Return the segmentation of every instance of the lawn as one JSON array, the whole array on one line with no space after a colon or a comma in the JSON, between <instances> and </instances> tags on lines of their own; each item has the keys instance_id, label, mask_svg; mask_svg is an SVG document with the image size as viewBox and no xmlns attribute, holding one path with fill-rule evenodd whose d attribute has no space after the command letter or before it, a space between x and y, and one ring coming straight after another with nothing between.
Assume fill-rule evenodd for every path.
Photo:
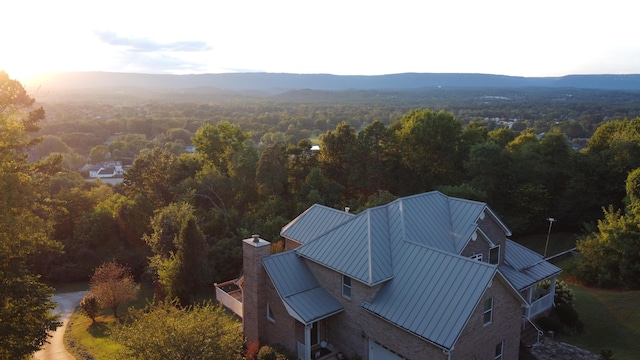
<instances>
[{"instance_id":1,"label":"lawn","mask_svg":"<svg viewBox=\"0 0 640 360\"><path fill-rule=\"evenodd\" d=\"M602 350L607 349L612 351L616 360L626 360L637 359L640 352L640 291L621 291L607 290L585 287L576 283L569 273L565 271L560 275L559 279L569 283L576 296L576 309L584 325L584 332L573 336L559 335L559 340L588 350L597 354ZM552 233L549 242L547 255L552 255L575 247L576 235L569 233ZM519 238L514 240L527 247L542 254L544 250L547 234L539 234ZM577 258L566 258L551 262L566 271Z\"/></svg>"},{"instance_id":2,"label":"lawn","mask_svg":"<svg viewBox=\"0 0 640 360\"><path fill-rule=\"evenodd\" d=\"M111 310L103 310L97 318L96 323L76 310L71 317L65 335L65 345L68 351L78 359L110 360L117 358L118 353L122 350L122 346L116 342L110 339L112 331L120 325L121 321L114 318L112 314ZM153 289L150 284L142 283L140 293L137 300L131 302L120 306L118 313L121 319L126 318L126 310L132 307L138 309L144 308L153 297ZM201 292L197 298L200 301L215 299L215 290L211 287ZM68 291L87 290L87 284L85 283L83 288L81 285L68 285L56 286L57 290L64 289Z\"/></svg>"},{"instance_id":3,"label":"lawn","mask_svg":"<svg viewBox=\"0 0 640 360\"><path fill-rule=\"evenodd\" d=\"M640 311L639 307L640 291L615 291L590 288L572 284L571 286L576 296L576 308L584 324L584 333L577 335L560 337L560 340L597 353L604 349L612 350L616 360L637 359L640 352Z\"/></svg>"},{"instance_id":4,"label":"lawn","mask_svg":"<svg viewBox=\"0 0 640 360\"><path fill-rule=\"evenodd\" d=\"M111 310L103 310L97 318L95 323L89 318L76 311L72 315L65 333L65 346L69 352L78 359L85 359L89 358L97 360L110 360L116 358L118 353L122 349L121 345L110 339L112 330L119 326L120 321L114 318ZM147 303L148 299L152 299L153 295L153 290L151 286L147 284L141 284L141 291L137 300L123 305L119 307L119 316L122 318L127 315L125 310L131 307L138 308L143 308Z\"/></svg>"}]
</instances>

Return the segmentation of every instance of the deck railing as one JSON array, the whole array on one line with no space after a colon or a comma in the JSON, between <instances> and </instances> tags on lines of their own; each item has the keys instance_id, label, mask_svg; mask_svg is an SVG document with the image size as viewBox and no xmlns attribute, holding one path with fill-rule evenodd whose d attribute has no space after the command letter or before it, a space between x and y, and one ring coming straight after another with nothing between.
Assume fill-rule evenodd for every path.
<instances>
[{"instance_id":1,"label":"deck railing","mask_svg":"<svg viewBox=\"0 0 640 360\"><path fill-rule=\"evenodd\" d=\"M217 301L223 305L231 311L237 315L242 318L243 316L243 311L242 302L238 300L233 296L222 289L222 287L230 285L235 283L235 280L231 280L223 283L217 284L219 283L214 284L216 289L216 297ZM236 290L235 291L239 292L242 290Z\"/></svg>"},{"instance_id":2,"label":"deck railing","mask_svg":"<svg viewBox=\"0 0 640 360\"><path fill-rule=\"evenodd\" d=\"M552 307L553 303L553 295L550 293L545 294L547 295L542 296L536 300L531 303L528 310L527 317L531 318L532 317Z\"/></svg>"}]
</instances>

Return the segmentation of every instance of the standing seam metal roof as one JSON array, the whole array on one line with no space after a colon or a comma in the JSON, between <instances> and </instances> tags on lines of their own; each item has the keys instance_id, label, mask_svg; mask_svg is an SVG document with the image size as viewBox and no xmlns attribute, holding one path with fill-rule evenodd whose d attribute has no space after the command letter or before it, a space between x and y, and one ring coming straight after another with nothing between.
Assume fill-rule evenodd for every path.
<instances>
[{"instance_id":1,"label":"standing seam metal roof","mask_svg":"<svg viewBox=\"0 0 640 360\"><path fill-rule=\"evenodd\" d=\"M304 324L309 324L337 313L343 310L343 306L320 285L308 267L304 260L299 258L293 250L262 258L263 265L276 290L283 301L290 315Z\"/></svg>"}]
</instances>

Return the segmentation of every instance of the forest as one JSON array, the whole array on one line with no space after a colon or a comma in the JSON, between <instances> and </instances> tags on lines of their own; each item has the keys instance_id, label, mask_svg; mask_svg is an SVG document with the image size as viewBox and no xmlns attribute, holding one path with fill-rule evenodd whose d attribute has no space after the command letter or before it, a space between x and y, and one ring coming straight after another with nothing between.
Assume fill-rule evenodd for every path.
<instances>
[{"instance_id":1,"label":"forest","mask_svg":"<svg viewBox=\"0 0 640 360\"><path fill-rule=\"evenodd\" d=\"M0 72L1 178L4 191L0 204L4 214L15 214L3 217L1 256L20 265L0 268L4 275L15 272L15 278L60 282L87 281L96 267L113 260L130 267L136 280L154 282L160 291L189 304L204 285L237 277L241 268L241 240L255 234L277 243L281 227L315 203L356 212L385 203L397 197L437 190L449 195L486 202L517 236L546 230L549 216L558 220L554 227L576 233L619 221L636 196L628 174L640 167L640 93L634 92L574 89L466 89L394 91L329 91L297 90L271 97L231 94L80 94L77 99L35 102L18 83ZM85 164L99 164L106 160L122 162L127 169L120 184L112 185L91 179L81 170ZM16 244L30 244L19 255L12 252ZM603 279L601 286L627 286L619 282ZM598 270L583 268L585 274Z\"/></svg>"}]
</instances>

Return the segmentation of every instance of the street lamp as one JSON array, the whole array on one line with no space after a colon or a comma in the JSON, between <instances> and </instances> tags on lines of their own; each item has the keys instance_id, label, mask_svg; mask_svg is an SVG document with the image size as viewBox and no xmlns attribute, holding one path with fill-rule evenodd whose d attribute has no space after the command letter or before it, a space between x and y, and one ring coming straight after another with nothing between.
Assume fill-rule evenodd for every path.
<instances>
[{"instance_id":1,"label":"street lamp","mask_svg":"<svg viewBox=\"0 0 640 360\"><path fill-rule=\"evenodd\" d=\"M546 241L544 253L543 257L546 258L547 251L549 240L550 234L552 227L553 222L557 221L556 220L555 218L551 217L550 217L545 220L549 221L549 227L547 236Z\"/></svg>"}]
</instances>

